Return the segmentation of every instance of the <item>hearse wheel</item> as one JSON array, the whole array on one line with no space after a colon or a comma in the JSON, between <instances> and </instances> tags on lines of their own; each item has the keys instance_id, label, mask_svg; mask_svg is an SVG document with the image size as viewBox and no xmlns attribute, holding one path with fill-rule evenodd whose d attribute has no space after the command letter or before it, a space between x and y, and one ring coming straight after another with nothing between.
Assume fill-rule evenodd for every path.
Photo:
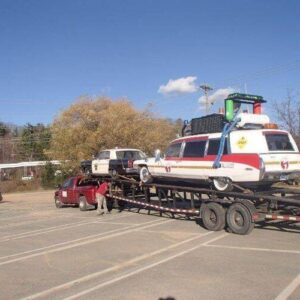
<instances>
[{"instance_id":1,"label":"hearse wheel","mask_svg":"<svg viewBox=\"0 0 300 300\"><path fill-rule=\"evenodd\" d=\"M79 199L79 207L80 211L86 211L88 208L86 200L87 199L83 196L82 195Z\"/></svg>"},{"instance_id":2,"label":"hearse wheel","mask_svg":"<svg viewBox=\"0 0 300 300\"><path fill-rule=\"evenodd\" d=\"M232 183L230 179L225 177L215 177L217 178L213 178L213 182L214 188L218 191L232 191L233 187Z\"/></svg>"},{"instance_id":3,"label":"hearse wheel","mask_svg":"<svg viewBox=\"0 0 300 300\"><path fill-rule=\"evenodd\" d=\"M219 231L225 228L225 210L220 204L212 202L208 202L210 203L203 204L202 213L201 212L202 220L203 224L206 229L213 231Z\"/></svg>"},{"instance_id":4,"label":"hearse wheel","mask_svg":"<svg viewBox=\"0 0 300 300\"><path fill-rule=\"evenodd\" d=\"M56 208L62 208L63 207L63 203L60 201L59 197L55 197L54 201L55 199L55 204Z\"/></svg>"},{"instance_id":5,"label":"hearse wheel","mask_svg":"<svg viewBox=\"0 0 300 300\"><path fill-rule=\"evenodd\" d=\"M241 203L235 203L231 205L227 211L226 219L229 230L236 234L245 235L250 233L253 229L255 224L252 221L252 216L249 210L246 206Z\"/></svg>"},{"instance_id":6,"label":"hearse wheel","mask_svg":"<svg viewBox=\"0 0 300 300\"><path fill-rule=\"evenodd\" d=\"M144 167L141 167L140 172L140 179L143 183L147 184L148 183L152 183L153 179L147 167L146 166L142 166Z\"/></svg>"}]
</instances>

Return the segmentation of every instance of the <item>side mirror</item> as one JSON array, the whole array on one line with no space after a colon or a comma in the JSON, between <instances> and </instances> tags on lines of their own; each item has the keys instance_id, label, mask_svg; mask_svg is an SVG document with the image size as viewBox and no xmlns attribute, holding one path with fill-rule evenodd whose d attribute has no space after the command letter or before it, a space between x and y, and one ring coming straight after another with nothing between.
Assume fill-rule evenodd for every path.
<instances>
[{"instance_id":1,"label":"side mirror","mask_svg":"<svg viewBox=\"0 0 300 300\"><path fill-rule=\"evenodd\" d=\"M62 185L60 184L59 183L56 187L56 188L61 189Z\"/></svg>"},{"instance_id":2,"label":"side mirror","mask_svg":"<svg viewBox=\"0 0 300 300\"><path fill-rule=\"evenodd\" d=\"M161 157L161 153L159 149L158 148L155 152L155 162L160 161Z\"/></svg>"}]
</instances>

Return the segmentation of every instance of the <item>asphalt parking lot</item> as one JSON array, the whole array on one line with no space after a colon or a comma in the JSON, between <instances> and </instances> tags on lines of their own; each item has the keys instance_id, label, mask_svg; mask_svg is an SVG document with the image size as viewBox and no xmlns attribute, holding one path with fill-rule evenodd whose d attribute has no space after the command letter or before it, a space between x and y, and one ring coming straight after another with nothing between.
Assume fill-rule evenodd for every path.
<instances>
[{"instance_id":1,"label":"asphalt parking lot","mask_svg":"<svg viewBox=\"0 0 300 300\"><path fill-rule=\"evenodd\" d=\"M249 236L240 236L224 232L208 232L193 221L181 220L159 217L153 212L152 214L113 210L111 214L103 216L97 216L95 211L82 212L72 207L56 209L53 200L53 192L38 192L32 193L4 195L4 200L0 204L0 299L155 299L171 297L177 300L190 299L300 299L300 231L283 231L271 226L262 227L257 226Z\"/></svg>"}]
</instances>

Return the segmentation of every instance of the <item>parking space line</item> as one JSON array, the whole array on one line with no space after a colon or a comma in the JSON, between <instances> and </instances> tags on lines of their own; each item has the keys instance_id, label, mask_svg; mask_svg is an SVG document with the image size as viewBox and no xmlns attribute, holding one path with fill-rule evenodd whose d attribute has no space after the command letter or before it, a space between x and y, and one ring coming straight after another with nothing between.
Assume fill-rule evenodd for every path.
<instances>
[{"instance_id":1,"label":"parking space line","mask_svg":"<svg viewBox=\"0 0 300 300\"><path fill-rule=\"evenodd\" d=\"M198 236L187 239L159 249L149 253L146 253L130 260L120 263L112 267L87 275L65 283L43 291L23 298L24 299L30 300L38 298L47 296L53 293L61 290L70 288L75 285L77 285L96 278L107 273L117 271L125 267L133 265L139 262L157 255L172 249L204 237L214 233L210 231L203 234L198 234Z\"/></svg>"},{"instance_id":2,"label":"parking space line","mask_svg":"<svg viewBox=\"0 0 300 300\"><path fill-rule=\"evenodd\" d=\"M125 274L103 282L90 288L78 293L66 298L63 299L66 300L72 300L80 297L90 293L94 291L104 287L122 280L150 269L159 265L170 261L174 259L189 253L202 247L208 243L211 242L221 239L228 235L227 233L223 234L223 235L216 237L209 241L198 245L187 249L182 251L163 259L153 263L147 265ZM211 233L215 233L213 232L209 232L206 234Z\"/></svg>"},{"instance_id":3,"label":"parking space line","mask_svg":"<svg viewBox=\"0 0 300 300\"><path fill-rule=\"evenodd\" d=\"M248 251L253 251L270 252L281 253L296 254L300 255L300 251L296 250L275 249L264 248L250 247L240 247L236 246L218 245L213 245L209 244L204 246L210 247L226 249L232 249Z\"/></svg>"},{"instance_id":4,"label":"parking space line","mask_svg":"<svg viewBox=\"0 0 300 300\"><path fill-rule=\"evenodd\" d=\"M276 300L284 300L288 299L288 297L292 295L292 294L297 288L300 284L300 272L297 277L283 290L282 291L275 299Z\"/></svg>"},{"instance_id":5,"label":"parking space line","mask_svg":"<svg viewBox=\"0 0 300 300\"><path fill-rule=\"evenodd\" d=\"M195 235L199 235L199 233L193 233L186 231L176 231L160 230L143 230L143 232L152 233L168 234L182 234Z\"/></svg>"},{"instance_id":6,"label":"parking space line","mask_svg":"<svg viewBox=\"0 0 300 300\"><path fill-rule=\"evenodd\" d=\"M0 230L2 228L15 227L19 226L24 225L35 223L41 221L51 221L56 219L65 218L69 215L61 215L53 217L39 218L34 219L34 217L27 215L26 214L26 219L28 218L29 220L25 220L17 223L7 224L0 226ZM12 220L17 219L19 220L21 218L17 217L14 217L16 218L12 218ZM1 221L7 221L7 219L2 219L1 217ZM74 218L74 216L70 215L70 218ZM11 220L10 218L9 221Z\"/></svg>"},{"instance_id":7,"label":"parking space line","mask_svg":"<svg viewBox=\"0 0 300 300\"><path fill-rule=\"evenodd\" d=\"M74 227L83 225L95 223L97 221L92 222L80 221L82 222L71 223L54 226L46 228L38 229L21 233L4 236L5 237L0 238L0 243L3 242L29 237L30 237L46 233L62 229L66 229L70 227Z\"/></svg>"},{"instance_id":8,"label":"parking space line","mask_svg":"<svg viewBox=\"0 0 300 300\"><path fill-rule=\"evenodd\" d=\"M133 232L139 231L145 228L156 226L170 222L174 222L176 220L163 220L165 221L158 220L154 220L144 223L149 225L141 225L139 224L135 226L131 225L120 229L120 228L99 234L93 235L83 238L54 245L50 245L50 246L32 250L14 255L17 256L42 250L52 248L55 246L60 245L66 244L68 245L57 248L32 254L27 255L2 262L0 262L0 266L20 261L39 256L51 253L53 253L89 244L119 236ZM9 256L1 257L0 259L9 258ZM81 241L82 242L74 243L74 241ZM87 239L86 241L82 241L83 239ZM94 238L97 237L99 238Z\"/></svg>"},{"instance_id":9,"label":"parking space line","mask_svg":"<svg viewBox=\"0 0 300 300\"><path fill-rule=\"evenodd\" d=\"M84 221L76 222L72 223L64 224L56 226L34 230L22 233L16 234L11 235L0 238L0 243L9 241L19 239L30 237L47 233L59 230L62 230L79 226L98 223L106 223L103 221L99 221L95 220L93 221L88 221L90 222ZM106 224L114 224L112 223L108 223L109 220L114 220L122 218L129 216L129 215L115 215L107 220Z\"/></svg>"},{"instance_id":10,"label":"parking space line","mask_svg":"<svg viewBox=\"0 0 300 300\"><path fill-rule=\"evenodd\" d=\"M0 260L2 260L10 258L28 254L36 252L43 250L54 248L60 246L71 244L75 242L86 240L97 237L112 233L119 231L121 230L119 229L120 228L112 230L103 232L99 234L95 234L72 240L64 242L58 243L43 247L30 250L10 255L0 257ZM128 227L122 228L123 230L126 229L133 227L133 225L129 225ZM0 264L1 265L2 265L1 261Z\"/></svg>"}]
</instances>

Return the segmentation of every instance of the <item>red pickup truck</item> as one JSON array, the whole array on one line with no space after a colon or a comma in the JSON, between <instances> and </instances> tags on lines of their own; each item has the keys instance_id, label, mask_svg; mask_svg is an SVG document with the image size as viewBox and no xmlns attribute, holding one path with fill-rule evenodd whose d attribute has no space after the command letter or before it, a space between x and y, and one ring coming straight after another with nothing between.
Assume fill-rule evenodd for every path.
<instances>
[{"instance_id":1,"label":"red pickup truck","mask_svg":"<svg viewBox=\"0 0 300 300\"><path fill-rule=\"evenodd\" d=\"M64 181L64 182L55 193L54 198L56 207L60 208L66 205L79 205L80 210L84 211L88 209L97 207L97 202L95 196L95 191L97 188L98 184L96 180L89 179L82 176L77 176L75 177L71 177Z\"/></svg>"}]
</instances>

